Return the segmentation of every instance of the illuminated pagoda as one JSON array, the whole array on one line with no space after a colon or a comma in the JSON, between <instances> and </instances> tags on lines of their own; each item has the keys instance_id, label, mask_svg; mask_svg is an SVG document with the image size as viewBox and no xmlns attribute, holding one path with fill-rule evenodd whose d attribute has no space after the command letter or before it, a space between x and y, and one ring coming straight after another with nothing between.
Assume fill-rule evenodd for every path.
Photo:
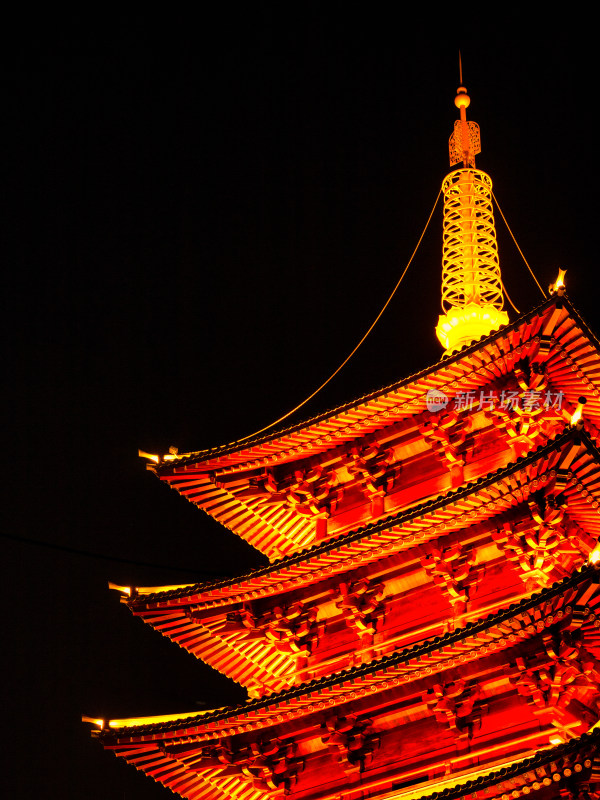
<instances>
[{"instance_id":1,"label":"illuminated pagoda","mask_svg":"<svg viewBox=\"0 0 600 800\"><path fill-rule=\"evenodd\" d=\"M469 96L461 85L455 101L461 113L449 143L452 172L444 179L443 310L436 331L446 351L438 363L390 386L286 429L206 451L146 457L160 479L270 558L270 565L233 579L173 587L117 587L132 613L248 690L246 705L161 717L95 721L102 745L183 797L198 800L271 800L365 800L369 798L516 798L532 793L539 798L598 798L600 788L600 574L596 565L600 527L600 345L565 295L562 277L540 305L509 323L498 261L490 178L474 166L479 147L479 127L466 119Z\"/></svg>"}]
</instances>

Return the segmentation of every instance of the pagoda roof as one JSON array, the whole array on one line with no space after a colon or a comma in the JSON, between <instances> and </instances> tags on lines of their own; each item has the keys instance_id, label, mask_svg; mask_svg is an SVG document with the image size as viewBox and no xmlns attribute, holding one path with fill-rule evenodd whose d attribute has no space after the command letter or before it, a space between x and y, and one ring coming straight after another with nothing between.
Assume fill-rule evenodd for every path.
<instances>
[{"instance_id":1,"label":"pagoda roof","mask_svg":"<svg viewBox=\"0 0 600 800\"><path fill-rule=\"evenodd\" d=\"M447 495L284 559L237 578L171 588L149 587L122 598L136 615L197 657L254 691L259 686L266 692L279 691L295 681L296 667L293 655L243 625L226 622L228 612L252 601L260 601L263 614L276 605L292 608L308 594L311 609L330 602L341 580L349 584L374 575L373 581L392 581L385 593L386 602L407 590L403 583L396 585L393 575L402 566L397 556L419 562L429 541L443 550L461 542L479 552L473 574L486 574L491 565L504 576L488 577L496 586L494 600L485 600L487 612L524 595L525 585L495 545L495 529L532 518L528 500L537 505L538 492L545 497L561 494L571 531L575 527L578 543L576 559L569 561L568 571L582 562L594 546L600 532L600 452L584 431L569 428L555 439L512 464ZM336 639L336 663L355 653L359 644ZM403 633L400 628L392 635L396 647L419 638L415 630ZM372 653L389 651L393 643L381 635ZM480 612L477 603L459 616L462 622L476 617ZM441 624L423 616L423 631L440 630Z\"/></svg>"},{"instance_id":2,"label":"pagoda roof","mask_svg":"<svg viewBox=\"0 0 600 800\"><path fill-rule=\"evenodd\" d=\"M566 624L573 614L584 620L588 615L590 624L596 621L595 609L600 602L600 566L589 564L553 585L484 618L441 636L374 660L368 664L351 667L333 675L321 677L263 698L251 700L245 705L215 709L150 724L135 725L135 720L120 721L113 720L97 734L106 744L146 742L193 736L195 741L207 741L279 725L289 719L322 710L328 705L339 705L405 683L428 678L436 673L455 668L512 647L515 643L537 636L544 630L562 621Z\"/></svg>"},{"instance_id":3,"label":"pagoda roof","mask_svg":"<svg viewBox=\"0 0 600 800\"><path fill-rule=\"evenodd\" d=\"M535 791L538 798L562 797L565 790L571 791L576 786L592 786L597 791L600 774L600 731L596 725L592 730L561 744L541 749L536 753L520 759L499 760L491 766L478 769L472 767L459 774L426 782L426 786L418 785L395 791L393 796L401 800L474 800L478 800L483 794L489 798L515 798L527 795ZM115 752L140 769L144 769L135 759L148 762L148 753L153 751L152 745ZM158 779L177 792L176 780L182 776L173 774ZM191 780L190 786L201 787L201 779ZM202 791L196 797L202 797L208 793ZM155 751L154 759L160 752Z\"/></svg>"},{"instance_id":4,"label":"pagoda roof","mask_svg":"<svg viewBox=\"0 0 600 800\"><path fill-rule=\"evenodd\" d=\"M569 452L585 448L596 466L593 471L587 467L578 484L572 483L567 493L583 492L582 501L571 509L582 518L590 534L600 536L600 515L597 511L600 499L600 451L586 431L567 427L561 434L525 456L487 476L414 507L277 560L270 564L256 568L242 576L221 579L206 583L187 584L162 590L158 587L146 587L125 600L130 607L140 604L147 608L162 608L187 603L229 604L232 597L247 600L283 591L282 581L289 582L289 588L305 580L316 581L335 571L341 572L359 564L378 560L395 552L406 549L443 533L459 530L496 515L523 501L531 491L531 480L537 480L535 488L557 477L544 474L555 469L566 446ZM573 452L568 468L574 471L581 452ZM522 472L533 466L539 467L534 475ZM494 487L503 482L503 491L490 492ZM509 482L514 477L524 479L519 483Z\"/></svg>"},{"instance_id":5,"label":"pagoda roof","mask_svg":"<svg viewBox=\"0 0 600 800\"><path fill-rule=\"evenodd\" d=\"M289 492L295 492L285 482L295 470L322 470L331 459L340 459L350 447L385 446L387 431L398 431L397 424L416 424L415 435L427 416L427 391L433 389L444 392L449 400L508 378L522 361L542 365L550 385L563 394L562 417L568 420L582 395L586 397L585 417L588 430L597 437L600 424L600 344L566 297L555 295L503 328L408 378L291 427L208 450L167 456L168 460L150 467L173 488L231 530L272 558L307 549L317 540L319 509L309 510L290 505ZM256 490L251 488L254 483L262 481L277 469L284 470L285 497L277 488ZM355 518L360 523L366 514L345 516L337 510L328 524L327 536L335 532L336 526L353 527Z\"/></svg>"},{"instance_id":6,"label":"pagoda roof","mask_svg":"<svg viewBox=\"0 0 600 800\"><path fill-rule=\"evenodd\" d=\"M511 323L451 355L445 354L439 361L405 378L293 425L267 433L260 433L219 446L173 456L152 468L160 475L168 475L190 465L202 465L215 468L252 462L261 457L271 461L277 452L280 460L289 460L303 454L309 442L311 451L331 449L330 441L318 442L320 438L336 436L343 441L357 437L354 431L344 432L350 421L344 415L354 411L366 420L376 414L372 430L395 421L391 415L415 414L426 409L426 391L434 386L439 389L448 384L448 397L454 396L459 384L470 372L484 368L483 377L487 380L497 376L485 372L486 361L493 361L522 346L526 349L516 355L523 357L538 349L543 337L555 340L549 344L558 345L569 366L586 340L595 352L595 358L587 351L583 359L578 359L572 375L568 375L569 368L561 369L553 364L551 376L560 375L566 391L576 401L575 394L587 385L593 394L585 414L600 422L600 342L566 295L555 294L549 297L531 310L520 315ZM573 326L563 325L568 315L579 330L573 334ZM479 356L483 362L475 367L471 361ZM327 431L321 427L327 423ZM285 453L290 448L295 452Z\"/></svg>"},{"instance_id":7,"label":"pagoda roof","mask_svg":"<svg viewBox=\"0 0 600 800\"><path fill-rule=\"evenodd\" d=\"M157 720L111 720L97 734L103 745L164 785L188 798L225 798L231 791L259 800L269 797L280 787L255 780L252 765L266 764L262 752L287 752L286 763L293 771L296 742L304 742L300 761L305 765L308 784L297 784L299 797L334 798L346 782L348 797L396 796L406 793L409 798L424 798L439 785L448 800L472 793L477 787L494 786L545 763L545 751L529 759L538 750L547 748L550 738L582 733L591 724L585 708L598 694L592 678L579 684L568 678L572 696L582 697L573 723L573 710L547 708L542 717L520 681L527 680L527 669L546 669L546 662L559 664L559 670L572 669L573 631L580 631L584 648L578 656L584 669L594 671L599 653L600 574L597 566L590 564L559 583L464 628L363 665L239 706ZM355 782L344 777L326 745L328 726L339 722L370 726L382 740L382 756ZM462 733L447 726L443 702L434 713L426 710L458 687L466 687L467 697L480 697L488 722L477 735L470 736L467 749L456 748ZM411 731L427 728L431 736L413 739L408 753L399 742L407 742L404 725ZM435 765L442 761L452 761L451 775L441 776ZM313 780L330 763L334 781ZM557 758L572 753L575 744L549 751ZM515 729L514 712L519 713L521 721ZM413 760L414 748L425 758ZM481 682L488 688L474 689Z\"/></svg>"}]
</instances>

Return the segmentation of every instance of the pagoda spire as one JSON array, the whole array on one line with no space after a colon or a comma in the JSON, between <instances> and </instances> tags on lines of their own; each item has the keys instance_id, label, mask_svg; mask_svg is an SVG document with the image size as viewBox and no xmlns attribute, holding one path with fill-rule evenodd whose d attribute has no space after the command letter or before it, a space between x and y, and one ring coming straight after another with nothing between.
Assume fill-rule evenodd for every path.
<instances>
[{"instance_id":1,"label":"pagoda spire","mask_svg":"<svg viewBox=\"0 0 600 800\"><path fill-rule=\"evenodd\" d=\"M459 54L460 83L454 102L459 111L449 143L450 167L462 162L462 167L448 174L442 185L444 201L442 275L442 312L436 328L437 336L448 353L458 350L479 338L508 323L508 316L503 309L504 302L492 203L492 180L487 174L475 168L475 156L481 152L479 124L467 120L466 111L470 104L470 98L462 81L462 65Z\"/></svg>"}]
</instances>

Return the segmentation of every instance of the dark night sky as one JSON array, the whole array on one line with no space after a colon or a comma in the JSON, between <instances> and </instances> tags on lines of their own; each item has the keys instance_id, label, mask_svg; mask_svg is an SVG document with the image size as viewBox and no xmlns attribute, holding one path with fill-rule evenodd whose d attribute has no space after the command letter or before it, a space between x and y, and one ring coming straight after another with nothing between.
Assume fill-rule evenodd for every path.
<instances>
[{"instance_id":1,"label":"dark night sky","mask_svg":"<svg viewBox=\"0 0 600 800\"><path fill-rule=\"evenodd\" d=\"M185 711L244 700L241 691L130 615L106 583L153 585L240 573L263 558L146 473L136 450L200 449L247 435L297 404L337 367L379 311L413 250L447 169L447 141L456 115L457 49L462 48L471 117L482 127L483 152L477 165L491 174L498 199L543 286L568 266L568 292L587 320L600 331L596 302L598 46L584 22L481 19L460 35L454 17L439 37L427 20L399 21L380 6L331 3L226 5L197 20L180 19L63 24L54 18L7 33L3 69L5 223L10 254L4 260L3 362L7 381L3 563L8 585L3 636L4 744L16 752L2 788L11 797L166 799L171 794L103 751L80 721L81 713L102 717ZM439 210L403 285L372 336L340 376L301 412L305 417L400 378L440 357L435 335L441 271L441 215ZM524 312L542 299L498 218L502 275L515 302Z\"/></svg>"}]
</instances>

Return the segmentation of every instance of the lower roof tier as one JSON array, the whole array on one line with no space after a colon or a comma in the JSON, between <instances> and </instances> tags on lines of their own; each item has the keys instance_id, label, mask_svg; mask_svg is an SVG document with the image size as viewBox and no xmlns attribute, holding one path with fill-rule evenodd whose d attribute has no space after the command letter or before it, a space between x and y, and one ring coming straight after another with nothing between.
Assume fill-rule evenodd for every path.
<instances>
[{"instance_id":1,"label":"lower roof tier","mask_svg":"<svg viewBox=\"0 0 600 800\"><path fill-rule=\"evenodd\" d=\"M419 373L371 395L286 430L207 451L165 457L171 459L151 466L172 488L272 559L291 554L446 492L501 467L552 437L558 425L570 418L582 396L588 400L585 411L589 429L595 437L600 426L600 346L567 298L555 296L494 334Z\"/></svg>"},{"instance_id":2,"label":"lower roof tier","mask_svg":"<svg viewBox=\"0 0 600 800\"><path fill-rule=\"evenodd\" d=\"M342 795L349 800L403 796L420 797L440 788L515 762L555 743L581 735L598 722L600 695L600 571L590 565L551 587L465 628L361 666L241 706L151 722L147 720L111 720L97 733L103 745L186 798L220 800L233 796L262 800L284 793L297 800L331 800ZM541 772L536 781L544 786Z\"/></svg>"},{"instance_id":3,"label":"lower roof tier","mask_svg":"<svg viewBox=\"0 0 600 800\"><path fill-rule=\"evenodd\" d=\"M592 731L563 743L561 736L552 737L555 745L530 751L528 757L515 759L496 758L482 768L473 765L461 768L465 759L458 757L447 760L443 765L444 772L449 767L447 775L435 776L435 769L431 778L417 780L381 793L380 797L392 797L397 800L511 800L531 796L530 800L596 800L600 795L600 731L596 726ZM202 800L218 796L206 775L165 772L170 760L156 747L148 745L142 748L136 747L115 748L114 752L136 768L146 772L181 796L193 800ZM255 797L254 787L244 787L231 776L225 791L230 792L229 797ZM349 783L343 796L349 800L360 797L359 791ZM274 797L287 796L280 788L267 795Z\"/></svg>"},{"instance_id":4,"label":"lower roof tier","mask_svg":"<svg viewBox=\"0 0 600 800\"><path fill-rule=\"evenodd\" d=\"M569 429L543 447L494 474L451 493L437 503L429 503L277 563L237 579L168 590L127 590L122 597L134 614L195 655L247 687L255 698L386 655L466 625L566 576L586 562L600 535L600 454L584 432Z\"/></svg>"}]
</instances>

